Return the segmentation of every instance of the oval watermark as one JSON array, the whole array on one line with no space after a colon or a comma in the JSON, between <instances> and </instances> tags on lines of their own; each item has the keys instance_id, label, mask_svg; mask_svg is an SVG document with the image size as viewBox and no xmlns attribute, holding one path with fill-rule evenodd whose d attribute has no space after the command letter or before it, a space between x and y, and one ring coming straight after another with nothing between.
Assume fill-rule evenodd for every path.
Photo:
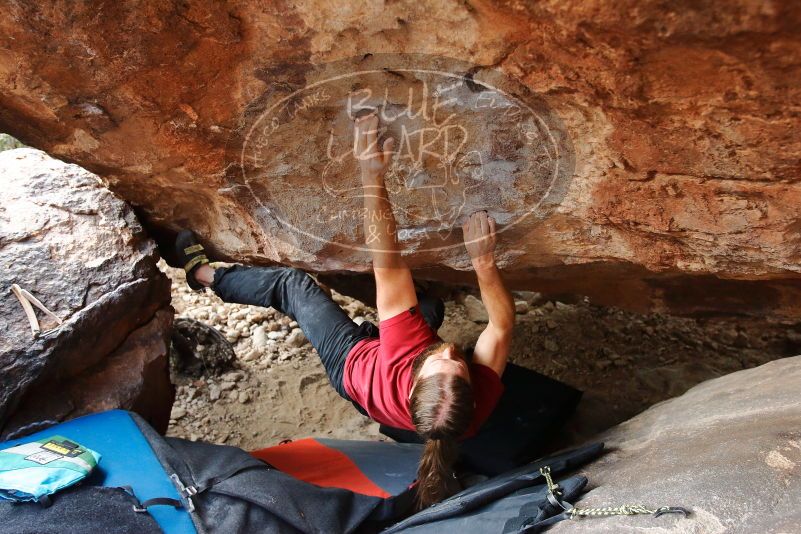
<instances>
[{"instance_id":1,"label":"oval watermark","mask_svg":"<svg viewBox=\"0 0 801 534\"><path fill-rule=\"evenodd\" d=\"M229 145L225 191L250 209L259 224L285 239L292 237L292 246L318 250L327 247L367 252L362 233L364 213L361 182L353 142L353 119L368 110L378 112L382 138L394 137L396 153L384 179L397 222L399 240L407 250L436 252L463 247L461 225L473 211L485 210L496 220L498 234L508 231L530 216L543 217L562 202L575 167L573 146L561 121L541 98L516 81L493 69L485 69L457 60L429 55L371 55L301 68L288 74L286 80L274 80L271 90L251 103Z\"/></svg>"}]
</instances>

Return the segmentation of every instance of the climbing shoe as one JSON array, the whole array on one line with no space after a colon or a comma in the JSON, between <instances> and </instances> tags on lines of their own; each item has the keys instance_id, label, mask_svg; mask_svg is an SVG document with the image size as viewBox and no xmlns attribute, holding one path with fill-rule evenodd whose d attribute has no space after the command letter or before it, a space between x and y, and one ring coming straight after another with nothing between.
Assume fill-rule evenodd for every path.
<instances>
[{"instance_id":1,"label":"climbing shoe","mask_svg":"<svg viewBox=\"0 0 801 534\"><path fill-rule=\"evenodd\" d=\"M193 232L189 230L183 230L176 236L175 247L176 256L186 272L186 280L189 286L194 290L200 290L204 288L202 284L196 280L194 275L196 271L200 266L209 262L202 245L198 243L196 238Z\"/></svg>"}]
</instances>

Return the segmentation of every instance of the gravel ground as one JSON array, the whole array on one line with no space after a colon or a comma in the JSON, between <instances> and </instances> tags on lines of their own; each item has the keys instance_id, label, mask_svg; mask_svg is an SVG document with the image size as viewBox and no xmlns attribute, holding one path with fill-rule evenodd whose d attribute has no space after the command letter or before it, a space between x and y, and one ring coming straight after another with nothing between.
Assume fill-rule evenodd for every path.
<instances>
[{"instance_id":1,"label":"gravel ground","mask_svg":"<svg viewBox=\"0 0 801 534\"><path fill-rule=\"evenodd\" d=\"M585 301L569 304L546 300L536 293L516 293L517 320L511 360L585 391L584 398L563 440L578 441L635 415L655 403L680 394L701 381L780 358L801 353L801 323L744 318L714 319L689 319L655 314L639 315L612 308L596 307ZM210 291L192 292L184 282L183 271L163 267L173 281L173 305L178 316L195 319L220 330L233 345L237 358L233 369L217 377L192 378L173 373L178 392L168 435L235 445L250 449L271 446L285 439L315 436L355 439L380 439L377 424L362 416L332 389L315 352L293 320L272 309L223 303ZM446 304L446 319L439 333L443 339L467 346L475 342L486 321L486 313L475 293L465 292ZM355 321L377 321L375 310L354 299L333 292L334 298Z\"/></svg>"}]
</instances>

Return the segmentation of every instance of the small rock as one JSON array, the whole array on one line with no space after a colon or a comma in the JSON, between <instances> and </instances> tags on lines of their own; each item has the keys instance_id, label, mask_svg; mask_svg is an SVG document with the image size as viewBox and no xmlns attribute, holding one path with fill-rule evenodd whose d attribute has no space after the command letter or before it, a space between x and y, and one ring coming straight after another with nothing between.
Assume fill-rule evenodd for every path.
<instances>
[{"instance_id":1,"label":"small rock","mask_svg":"<svg viewBox=\"0 0 801 534\"><path fill-rule=\"evenodd\" d=\"M181 406L177 405L173 407L170 417L171 419L178 420L184 417L187 413L186 409Z\"/></svg>"},{"instance_id":2,"label":"small rock","mask_svg":"<svg viewBox=\"0 0 801 534\"><path fill-rule=\"evenodd\" d=\"M282 331L272 331L274 332L269 332L267 335L268 339L276 340L285 338L285 333Z\"/></svg>"},{"instance_id":3,"label":"small rock","mask_svg":"<svg viewBox=\"0 0 801 534\"><path fill-rule=\"evenodd\" d=\"M594 361L594 366L599 370L603 370L609 367L612 363L610 360L606 359L602 359Z\"/></svg>"},{"instance_id":4,"label":"small rock","mask_svg":"<svg viewBox=\"0 0 801 534\"><path fill-rule=\"evenodd\" d=\"M514 306L515 304L515 310L517 314L524 314L528 312L529 310L529 306L528 302L521 300L517 300L519 301L515 301Z\"/></svg>"},{"instance_id":5,"label":"small rock","mask_svg":"<svg viewBox=\"0 0 801 534\"><path fill-rule=\"evenodd\" d=\"M747 336L740 331L734 341L734 346L740 348L745 348L750 347L751 343Z\"/></svg>"},{"instance_id":6,"label":"small rock","mask_svg":"<svg viewBox=\"0 0 801 534\"><path fill-rule=\"evenodd\" d=\"M543 343L544 348L547 350L551 352L558 352L559 348L558 344L554 341L550 339L545 339Z\"/></svg>"},{"instance_id":7,"label":"small rock","mask_svg":"<svg viewBox=\"0 0 801 534\"><path fill-rule=\"evenodd\" d=\"M242 404L247 404L251 399L249 391L240 391L238 395L238 401Z\"/></svg>"},{"instance_id":8,"label":"small rock","mask_svg":"<svg viewBox=\"0 0 801 534\"><path fill-rule=\"evenodd\" d=\"M213 401L219 400L221 395L221 391L219 387L213 384L209 386L209 398L212 402Z\"/></svg>"},{"instance_id":9,"label":"small rock","mask_svg":"<svg viewBox=\"0 0 801 534\"><path fill-rule=\"evenodd\" d=\"M305 336L300 328L294 328L288 336L287 335L286 342L290 347L300 347L304 345L307 341Z\"/></svg>"},{"instance_id":10,"label":"small rock","mask_svg":"<svg viewBox=\"0 0 801 534\"><path fill-rule=\"evenodd\" d=\"M479 299L472 295L467 295L464 300L464 304L466 311L467 318L473 322L482 323L488 322L489 318L486 310L483 304Z\"/></svg>"},{"instance_id":11,"label":"small rock","mask_svg":"<svg viewBox=\"0 0 801 534\"><path fill-rule=\"evenodd\" d=\"M230 331L225 335L227 342L228 340L231 344L232 343L236 342L239 338L240 337L238 332L236 331Z\"/></svg>"},{"instance_id":12,"label":"small rock","mask_svg":"<svg viewBox=\"0 0 801 534\"><path fill-rule=\"evenodd\" d=\"M258 326L253 332L251 337L254 348L263 348L266 344L267 338L267 329L263 326Z\"/></svg>"},{"instance_id":13,"label":"small rock","mask_svg":"<svg viewBox=\"0 0 801 534\"><path fill-rule=\"evenodd\" d=\"M517 291L513 293L517 297L527 302L531 306L535 306L540 304L543 300L543 296L541 293L529 291Z\"/></svg>"},{"instance_id":14,"label":"small rock","mask_svg":"<svg viewBox=\"0 0 801 534\"><path fill-rule=\"evenodd\" d=\"M248 351L242 356L242 360L248 362L254 361L254 360L258 359L261 354L259 350L255 349L252 349Z\"/></svg>"},{"instance_id":15,"label":"small rock","mask_svg":"<svg viewBox=\"0 0 801 534\"><path fill-rule=\"evenodd\" d=\"M549 319L546 321L546 325L548 329L556 329L558 325L557 322L551 319Z\"/></svg>"},{"instance_id":16,"label":"small rock","mask_svg":"<svg viewBox=\"0 0 801 534\"><path fill-rule=\"evenodd\" d=\"M229 391L235 388L236 384L232 381L222 381L220 384L219 389L222 391Z\"/></svg>"},{"instance_id":17,"label":"small rock","mask_svg":"<svg viewBox=\"0 0 801 534\"><path fill-rule=\"evenodd\" d=\"M241 371L231 371L226 373L221 376L221 380L231 382L238 382L245 378L245 373Z\"/></svg>"}]
</instances>

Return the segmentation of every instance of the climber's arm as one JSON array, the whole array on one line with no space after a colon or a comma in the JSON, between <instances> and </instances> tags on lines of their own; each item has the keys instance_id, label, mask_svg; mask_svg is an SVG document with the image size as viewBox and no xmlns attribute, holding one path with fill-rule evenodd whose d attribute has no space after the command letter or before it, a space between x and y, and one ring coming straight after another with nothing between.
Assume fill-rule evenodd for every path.
<instances>
[{"instance_id":1,"label":"climber's arm","mask_svg":"<svg viewBox=\"0 0 801 534\"><path fill-rule=\"evenodd\" d=\"M378 147L378 117L373 114L356 119L354 127L354 153L359 161L363 188L364 208L364 228L365 242L371 253L376 283L376 301L379 320L386 320L418 304L411 273L401 255L401 248L397 242L396 223L384 183L384 176L393 155L394 139L385 140L382 151Z\"/></svg>"},{"instance_id":2,"label":"climber's arm","mask_svg":"<svg viewBox=\"0 0 801 534\"><path fill-rule=\"evenodd\" d=\"M514 301L506 287L494 260L495 238L495 221L483 211L474 213L463 226L465 245L470 255L472 264L477 276L482 300L487 310L489 318L488 325L478 338L473 355L473 362L489 367L501 376L505 369L510 349L515 316Z\"/></svg>"}]
</instances>

